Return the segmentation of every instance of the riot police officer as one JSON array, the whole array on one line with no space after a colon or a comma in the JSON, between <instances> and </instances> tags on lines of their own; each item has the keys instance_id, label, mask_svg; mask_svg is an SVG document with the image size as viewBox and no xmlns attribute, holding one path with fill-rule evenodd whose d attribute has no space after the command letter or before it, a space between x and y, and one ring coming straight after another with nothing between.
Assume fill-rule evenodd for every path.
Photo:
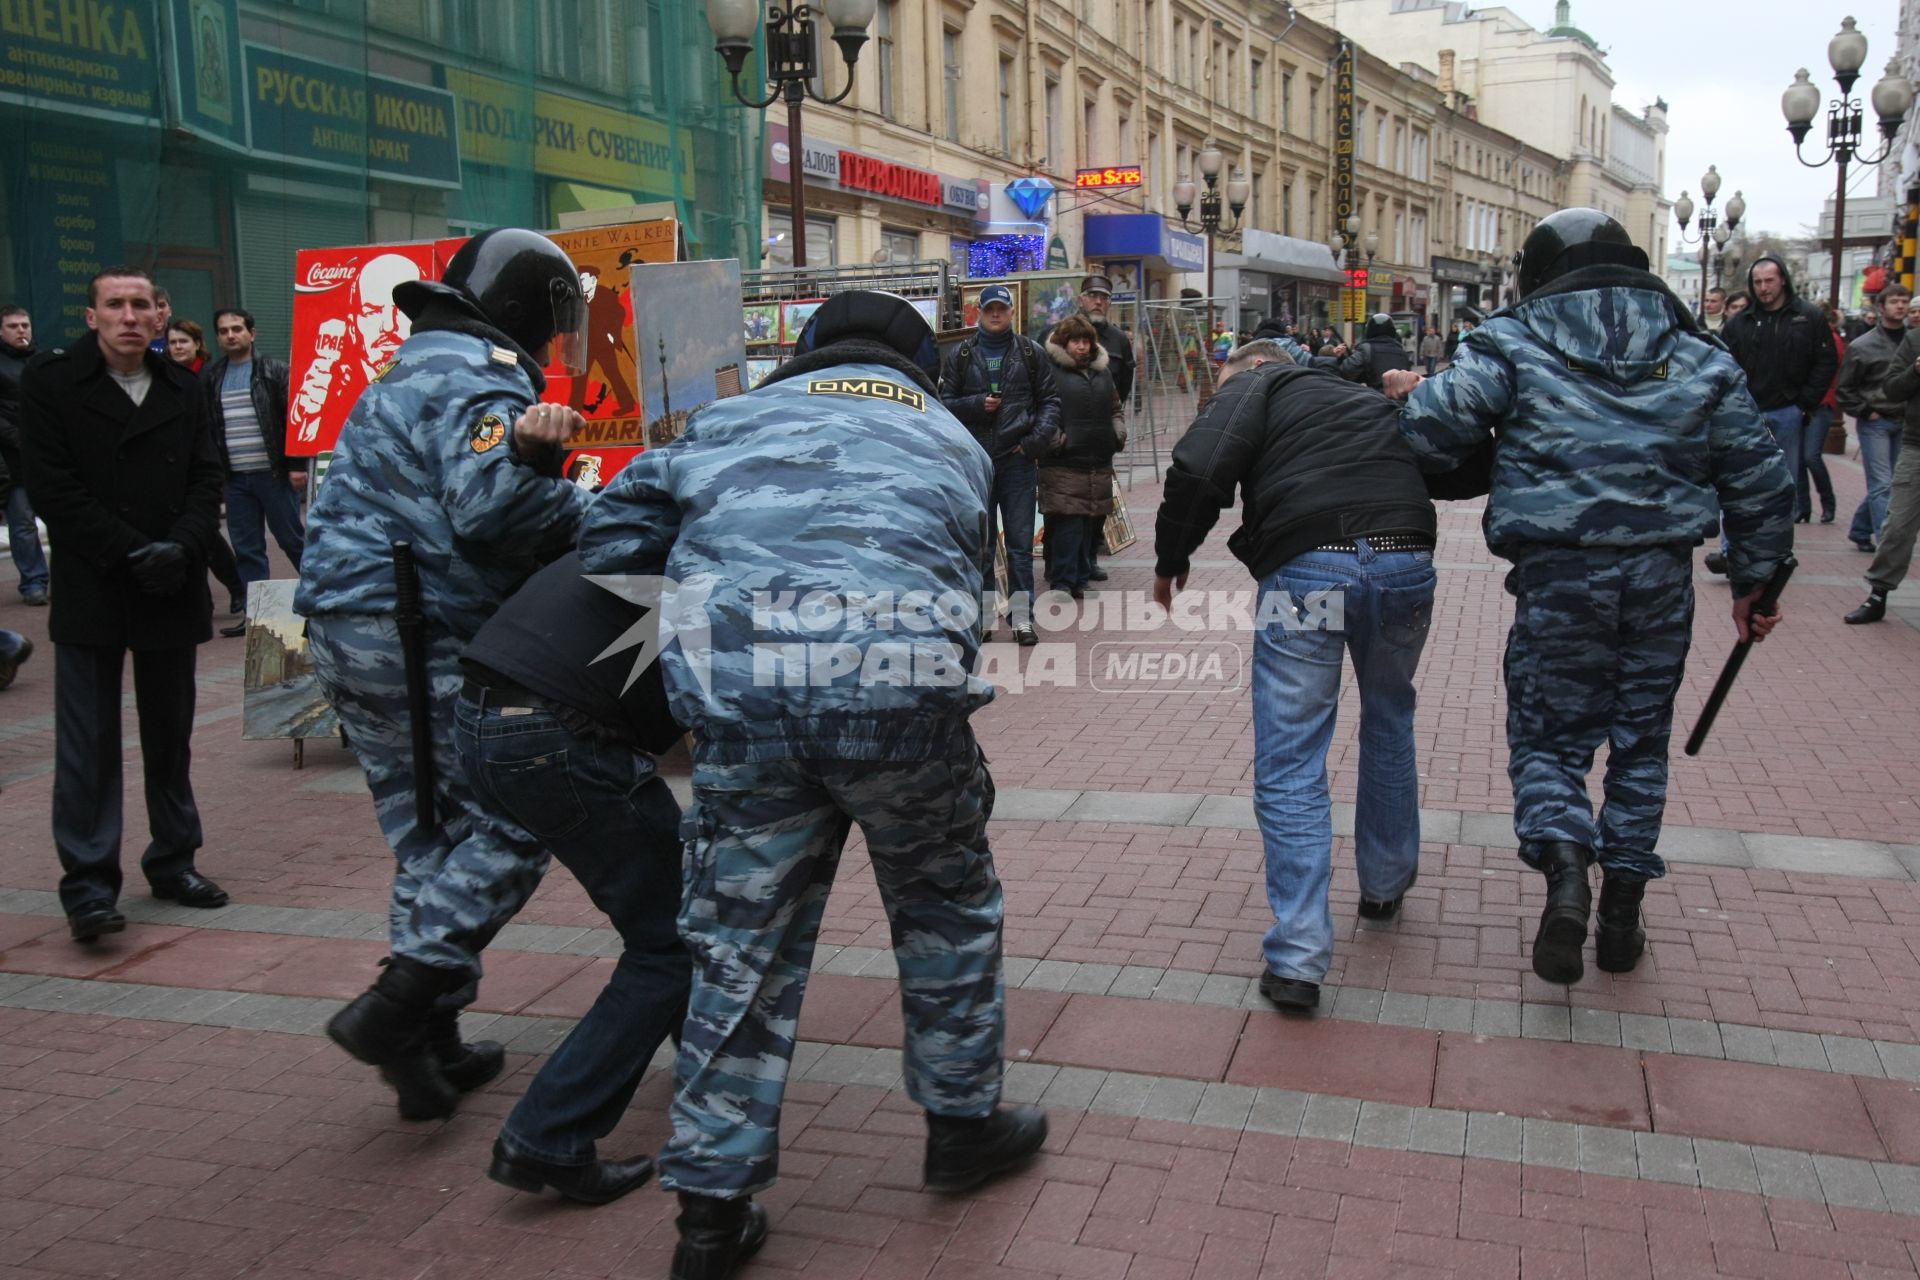
<instances>
[{"instance_id":1,"label":"riot police officer","mask_svg":"<svg viewBox=\"0 0 1920 1280\"><path fill-rule=\"evenodd\" d=\"M1035 1153L1047 1132L1039 1111L999 1108L1005 1021L1001 966L1002 895L985 833L994 791L968 719L993 692L975 675L977 588L987 557L991 459L936 397L933 333L907 301L889 294L854 291L830 298L807 325L795 356L751 393L708 405L676 444L643 454L611 483L588 512L579 550L589 573L666 576L680 636L697 627L700 638L661 650L668 701L696 742L680 930L693 956L693 988L678 1061L672 1136L659 1162L663 1185L681 1193L677 1280L724 1280L765 1239L766 1215L751 1198L775 1179L780 1108L815 942L840 853L853 823L860 823L891 926L902 983L907 1093L928 1112L925 1180L933 1190L967 1190Z\"/></svg>"},{"instance_id":2,"label":"riot police officer","mask_svg":"<svg viewBox=\"0 0 1920 1280\"><path fill-rule=\"evenodd\" d=\"M328 1033L355 1057L380 1067L408 1119L450 1115L460 1094L498 1075L505 1052L494 1042L460 1043L457 1012L473 999L481 949L532 893L546 864L490 836L457 766L452 745L453 705L462 685L461 652L491 612L546 559L565 550L576 535L588 494L562 477L563 445L582 421L574 410L538 403L550 357L578 373L586 318L574 263L550 240L529 231L502 228L472 238L456 253L439 282L411 281L395 287L395 300L412 320L412 335L359 397L312 508L295 608L307 617L315 668L367 777L380 826L397 859L391 910L392 955L374 985L331 1020ZM411 542L423 598L426 684L414 701L431 718L430 759L413 758L392 545ZM432 811L425 822L416 813L416 780L430 770Z\"/></svg>"},{"instance_id":3,"label":"riot police officer","mask_svg":"<svg viewBox=\"0 0 1920 1280\"><path fill-rule=\"evenodd\" d=\"M1672 710L1691 636L1694 601L1692 548L1726 524L1735 627L1741 639L1764 637L1780 616L1751 613L1761 589L1791 551L1793 481L1736 364L1656 276L1621 224L1599 211L1575 207L1545 218L1526 240L1518 275L1522 300L1464 337L1449 370L1429 380L1409 371L1385 374L1386 393L1407 397L1400 428L1427 471L1445 472L1472 458L1491 458L1491 489L1483 524L1490 549L1514 564L1505 581L1516 608L1505 657L1511 778L1521 859L1545 875L1549 894L1531 954L1535 973L1556 984L1579 980L1591 906L1589 864L1603 866L1595 962L1605 972L1631 971L1645 946L1638 915L1646 883L1666 870L1655 850L1665 803ZM1609 745L1601 813L1593 816L1585 782L1595 749Z\"/></svg>"}]
</instances>

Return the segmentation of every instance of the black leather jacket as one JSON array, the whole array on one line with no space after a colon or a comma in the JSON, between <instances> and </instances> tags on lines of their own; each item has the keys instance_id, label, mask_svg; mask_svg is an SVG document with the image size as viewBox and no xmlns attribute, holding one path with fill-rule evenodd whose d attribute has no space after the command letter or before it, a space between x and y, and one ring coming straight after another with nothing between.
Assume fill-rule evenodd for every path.
<instances>
[{"instance_id":1,"label":"black leather jacket","mask_svg":"<svg viewBox=\"0 0 1920 1280\"><path fill-rule=\"evenodd\" d=\"M291 472L308 470L308 458L287 456L285 446L289 377L289 365L284 361L263 355L256 349L252 359L250 395L255 415L260 425L274 476L283 479ZM230 360L223 356L204 369L199 376L206 400L215 444L224 471L231 477L230 456L220 390Z\"/></svg>"}]
</instances>

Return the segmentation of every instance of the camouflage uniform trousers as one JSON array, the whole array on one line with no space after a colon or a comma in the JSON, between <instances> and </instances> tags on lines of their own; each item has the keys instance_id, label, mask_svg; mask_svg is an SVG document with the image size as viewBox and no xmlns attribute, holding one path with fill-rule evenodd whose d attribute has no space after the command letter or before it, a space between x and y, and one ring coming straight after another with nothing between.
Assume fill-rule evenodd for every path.
<instances>
[{"instance_id":1,"label":"camouflage uniform trousers","mask_svg":"<svg viewBox=\"0 0 1920 1280\"><path fill-rule=\"evenodd\" d=\"M745 764L695 763L693 804L682 825L687 838L680 931L693 955L694 983L677 1066L672 1135L659 1162L662 1186L727 1198L752 1195L773 1183L778 1169L778 1124L805 987L828 894L852 823L860 823L889 922L901 984L907 1091L915 1102L936 1115L981 1116L992 1112L1000 1096L1005 1032L1001 928L1004 902L985 833L994 795L987 764L970 739L954 757L921 762L782 760Z\"/></svg>"},{"instance_id":2,"label":"camouflage uniform trousers","mask_svg":"<svg viewBox=\"0 0 1920 1280\"><path fill-rule=\"evenodd\" d=\"M433 722L433 770L438 824L422 832L415 823L415 782L403 660L397 628L390 616L323 613L310 619L309 639L315 670L347 734L348 743L366 773L378 823L397 860L389 915L392 952L433 966L464 971L472 981L439 1002L441 1008L462 1008L473 1000L481 970L479 954L534 894L550 858L530 832L506 839L470 788L455 751L454 705L465 680L458 658L465 645L448 635L429 633L427 664Z\"/></svg>"},{"instance_id":3,"label":"camouflage uniform trousers","mask_svg":"<svg viewBox=\"0 0 1920 1280\"><path fill-rule=\"evenodd\" d=\"M1690 545L1669 544L1644 547L1524 547L1517 551L1505 586L1517 599L1505 657L1509 767L1522 860L1537 868L1539 842L1568 841L1585 846L1609 873L1629 880L1663 877L1666 865L1656 852L1666 797L1672 712L1690 642L1694 602ZM1586 781L1597 747L1609 746L1599 822L1594 819Z\"/></svg>"}]
</instances>

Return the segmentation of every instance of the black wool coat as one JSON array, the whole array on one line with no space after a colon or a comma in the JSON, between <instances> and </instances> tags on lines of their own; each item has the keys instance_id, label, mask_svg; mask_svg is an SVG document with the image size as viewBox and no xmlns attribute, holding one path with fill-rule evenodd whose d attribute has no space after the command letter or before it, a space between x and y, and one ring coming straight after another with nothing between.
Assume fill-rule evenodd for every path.
<instances>
[{"instance_id":1,"label":"black wool coat","mask_svg":"<svg viewBox=\"0 0 1920 1280\"><path fill-rule=\"evenodd\" d=\"M21 378L21 426L24 469L37 513L48 526L53 589L49 633L54 643L156 650L194 645L211 639L211 605L205 570L208 547L216 536L224 474L211 435L204 396L192 372L150 352L144 358L153 383L138 407L112 377L93 334L70 347L35 358ZM129 553L156 540L176 542L188 553L186 584L165 596L143 594L126 563Z\"/></svg>"}]
</instances>

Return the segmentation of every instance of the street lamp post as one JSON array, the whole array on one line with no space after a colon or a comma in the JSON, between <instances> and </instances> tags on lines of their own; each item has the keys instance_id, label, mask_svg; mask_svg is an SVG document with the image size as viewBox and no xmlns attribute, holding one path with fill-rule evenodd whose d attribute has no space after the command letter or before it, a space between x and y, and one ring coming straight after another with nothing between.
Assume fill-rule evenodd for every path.
<instances>
[{"instance_id":1,"label":"street lamp post","mask_svg":"<svg viewBox=\"0 0 1920 1280\"><path fill-rule=\"evenodd\" d=\"M1356 243L1359 239L1362 225L1360 217L1356 214L1349 216L1343 225L1338 223L1327 241L1336 261L1336 267L1344 272L1351 272ZM1350 274L1347 285L1343 288L1341 297L1343 302L1341 319L1344 336L1350 344L1353 338L1352 325L1344 302L1353 292ZM1377 235L1370 238L1377 250Z\"/></svg>"},{"instance_id":2,"label":"street lamp post","mask_svg":"<svg viewBox=\"0 0 1920 1280\"><path fill-rule=\"evenodd\" d=\"M1215 236L1223 230L1231 232L1237 229L1250 195L1250 184L1241 169L1233 168L1225 184L1225 205L1231 212L1231 222L1222 222L1223 199L1219 179L1224 157L1216 145L1209 143L1196 158L1206 187L1198 196L1199 228L1206 236L1206 283L1208 319L1207 341L1211 341L1215 309L1214 304ZM1190 231L1196 228L1188 220L1195 203L1196 185L1189 176L1183 175L1174 185L1174 199L1181 225Z\"/></svg>"},{"instance_id":3,"label":"street lamp post","mask_svg":"<svg viewBox=\"0 0 1920 1280\"><path fill-rule=\"evenodd\" d=\"M767 6L766 31L769 94L760 100L743 93L740 77L747 58L751 55L761 7L755 0L706 0L707 20L716 37L716 47L730 74L733 94L743 104L760 111L783 97L787 103L792 247L795 268L807 268L806 219L804 181L802 107L808 96L826 106L845 100L853 87L853 71L879 0L826 0L822 10L805 3L773 3ZM848 71L848 83L836 96L822 97L811 88L811 82L823 73L816 57L815 12L826 16Z\"/></svg>"},{"instance_id":4,"label":"street lamp post","mask_svg":"<svg viewBox=\"0 0 1920 1280\"><path fill-rule=\"evenodd\" d=\"M1685 244L1699 243L1700 250L1701 286L1700 299L1702 315L1708 289L1710 250L1717 248L1723 251L1733 232L1737 230L1747 210L1743 195L1738 191L1725 207L1725 222L1721 222L1713 211L1713 203L1723 183L1715 165L1710 165L1700 184L1705 204L1700 208L1697 233L1689 236L1688 231L1696 207L1685 190L1673 208L1680 230L1680 243Z\"/></svg>"},{"instance_id":5,"label":"street lamp post","mask_svg":"<svg viewBox=\"0 0 1920 1280\"><path fill-rule=\"evenodd\" d=\"M1820 103L1821 91L1810 82L1808 70L1801 68L1782 97L1782 111L1795 144L1796 158L1806 167L1819 168L1830 162L1837 164L1837 179L1832 249L1831 300L1836 309L1840 306L1841 260L1844 248L1846 177L1850 162L1877 165L1887 158L1913 100L1913 86L1898 72L1897 59L1889 60L1884 74L1870 94L1884 143L1879 155L1869 158L1860 155L1864 116L1861 100L1849 97L1867 57L1867 38L1855 29L1855 19L1848 16L1828 46L1828 58L1841 96L1828 104L1826 158L1808 162L1800 151Z\"/></svg>"}]
</instances>

